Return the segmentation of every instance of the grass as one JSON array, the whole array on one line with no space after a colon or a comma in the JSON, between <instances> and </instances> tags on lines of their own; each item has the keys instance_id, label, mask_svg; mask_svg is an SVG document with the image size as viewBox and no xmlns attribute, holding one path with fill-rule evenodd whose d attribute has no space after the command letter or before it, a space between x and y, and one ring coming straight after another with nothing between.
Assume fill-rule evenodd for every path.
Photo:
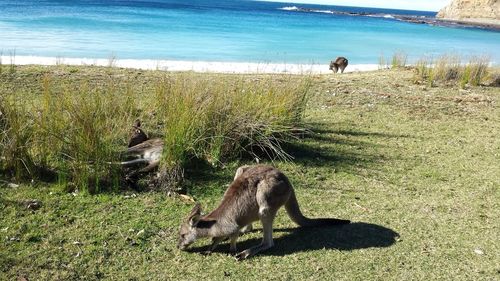
<instances>
[{"instance_id":1,"label":"grass","mask_svg":"<svg viewBox=\"0 0 500 281\"><path fill-rule=\"evenodd\" d=\"M391 60L391 68L402 68L406 67L408 58L408 56L405 52L401 51L398 51L394 53Z\"/></svg>"},{"instance_id":2,"label":"grass","mask_svg":"<svg viewBox=\"0 0 500 281\"><path fill-rule=\"evenodd\" d=\"M461 89L467 86L478 86L485 82L488 78L489 58L482 56L472 56L467 63L463 64L461 58L456 55L443 55L435 59L425 57L420 59L416 64L415 81L418 82L427 82L431 87L437 83L454 83L460 85Z\"/></svg>"},{"instance_id":3,"label":"grass","mask_svg":"<svg viewBox=\"0 0 500 281\"><path fill-rule=\"evenodd\" d=\"M163 137L165 145L161 167L163 189L177 188L183 179L184 170L194 160L206 161L216 167L245 153L253 154L254 147L264 151L268 157L286 159L288 155L280 148L281 142L293 136L293 132L300 128L309 87L306 80L279 84L273 77L262 78L257 81L248 81L239 77L205 76L192 73L172 74L157 71L142 84L134 85L137 73L114 72L114 68L93 68L99 79L73 74L73 68L58 66L32 73L29 68L18 76L37 74L30 83L31 89L27 90L11 75L3 75L4 89L0 106L5 111L0 148L6 156L0 164L0 168L21 180L45 177L49 174L63 179L80 189L95 193L103 189L120 188L121 170L107 164L118 159L134 119L139 118L149 125L147 129L151 134Z\"/></svg>"},{"instance_id":4,"label":"grass","mask_svg":"<svg viewBox=\"0 0 500 281\"><path fill-rule=\"evenodd\" d=\"M310 90L313 94L306 111L305 121L311 132L283 147L295 158L290 162L275 162L289 177L295 188L304 213L312 217L327 216L351 219L355 223L339 228L297 230L284 211L280 211L275 224L275 247L247 261L237 262L227 253L228 245L224 242L219 252L206 256L197 253L210 242L204 239L194 245L194 252L182 252L175 249L178 225L194 204L158 192L105 192L94 196L63 192L61 186L36 182L15 187L0 186L0 279L75 280L87 279L218 280L224 279L301 280L492 280L498 279L499 263L500 172L498 165L500 142L498 136L500 131L499 92L496 87L473 86L462 89L456 84L438 84L432 87L413 83L414 71L399 69L373 72L313 76ZM230 161L217 169L205 163L186 169L188 191L208 211L216 206L237 167L251 160ZM48 69L25 67L16 72L24 78L23 88L29 92L39 87L35 78ZM93 68L80 67L76 73L58 72L97 83L104 83L108 77ZM136 84L146 86L158 73L131 70L115 70L114 75L131 74ZM240 238L239 249L258 244L262 236L260 225L256 224L257 230ZM39 210L26 209L26 200L38 199L43 204ZM276 81L303 80L300 76L276 76ZM251 81L267 78L261 75L238 76ZM231 74L223 79L235 78Z\"/></svg>"},{"instance_id":5,"label":"grass","mask_svg":"<svg viewBox=\"0 0 500 281\"><path fill-rule=\"evenodd\" d=\"M395 51L390 59L386 58L382 52L380 56L379 55L378 63L378 67L379 69L398 68L404 68L409 65L408 64L408 55L403 51ZM390 61L390 65L388 64Z\"/></svg>"}]
</instances>

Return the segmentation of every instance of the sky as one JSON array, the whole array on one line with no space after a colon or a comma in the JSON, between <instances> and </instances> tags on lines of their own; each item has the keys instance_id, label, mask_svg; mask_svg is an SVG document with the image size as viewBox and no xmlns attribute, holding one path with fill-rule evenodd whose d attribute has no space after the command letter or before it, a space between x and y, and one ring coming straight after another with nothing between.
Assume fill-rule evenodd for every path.
<instances>
[{"instance_id":1,"label":"sky","mask_svg":"<svg viewBox=\"0 0 500 281\"><path fill-rule=\"evenodd\" d=\"M351 0L266 0L273 2L301 3L314 4L337 5L344 6L352 6L369 7L384 8L403 9L410 10L433 11L437 11L449 4L452 0L359 0L355 1Z\"/></svg>"}]
</instances>

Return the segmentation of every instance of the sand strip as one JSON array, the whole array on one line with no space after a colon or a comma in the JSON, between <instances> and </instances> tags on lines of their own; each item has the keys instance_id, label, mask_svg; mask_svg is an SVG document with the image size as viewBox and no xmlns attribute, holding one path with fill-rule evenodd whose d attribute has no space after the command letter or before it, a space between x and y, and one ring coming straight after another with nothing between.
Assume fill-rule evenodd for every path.
<instances>
[{"instance_id":1,"label":"sand strip","mask_svg":"<svg viewBox=\"0 0 500 281\"><path fill-rule=\"evenodd\" d=\"M297 64L275 63L257 63L235 62L224 62L190 61L159 60L139 59L102 59L80 58L43 57L35 56L17 56L13 57L7 56L1 56L1 61L3 65L13 64L18 65L83 65L106 66L150 70L177 71L187 71L217 73L251 73L274 74L282 73L287 74L322 74L331 73L328 64ZM376 64L350 64L344 72L370 71L377 70L379 66Z\"/></svg>"}]
</instances>

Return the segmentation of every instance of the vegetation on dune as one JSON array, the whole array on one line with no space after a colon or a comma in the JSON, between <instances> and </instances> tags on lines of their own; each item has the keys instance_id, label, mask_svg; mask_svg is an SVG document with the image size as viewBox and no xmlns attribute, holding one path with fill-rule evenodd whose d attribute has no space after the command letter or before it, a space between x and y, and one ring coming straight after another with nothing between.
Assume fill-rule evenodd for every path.
<instances>
[{"instance_id":1,"label":"vegetation on dune","mask_svg":"<svg viewBox=\"0 0 500 281\"><path fill-rule=\"evenodd\" d=\"M422 58L416 63L415 70L416 68L414 81L419 82L425 82L432 86L437 82L452 83L458 84L462 88L468 85L473 86L477 86L485 82L488 77L489 58L484 56L472 56L468 62L464 64L459 56L453 55L442 55L436 59L426 58Z\"/></svg>"},{"instance_id":2,"label":"vegetation on dune","mask_svg":"<svg viewBox=\"0 0 500 281\"><path fill-rule=\"evenodd\" d=\"M44 71L33 79L33 89L25 89L17 83L15 75L5 73L1 77L4 85L0 105L2 114L0 148L2 152L1 169L19 180L52 176L75 185L81 189L95 192L104 187L116 187L120 185L120 168L108 163L118 161L119 152L123 150L133 120L139 118L149 125L147 129L151 134L161 136L165 143L160 170L162 175L161 183L164 188L178 187L183 175L183 170L195 158L217 166L244 153L252 154L256 147L268 157L286 159L287 155L281 146L282 142L290 137L301 127L309 85L306 79L279 84L273 76L251 81L239 77L207 76L190 73L175 74L159 73L144 85L134 85L134 77L113 76L112 70L101 68L96 70L106 78L93 81L89 79L72 80L71 68L58 67ZM68 75L61 79L57 75Z\"/></svg>"},{"instance_id":3,"label":"vegetation on dune","mask_svg":"<svg viewBox=\"0 0 500 281\"><path fill-rule=\"evenodd\" d=\"M391 58L385 58L382 53L379 58L379 69L386 69L390 68L395 69L408 67L414 69L415 74L413 79L415 83L426 83L431 86L435 86L436 83L455 84L463 88L467 86L477 86L486 83L494 85L500 81L498 72L491 72L490 67L490 61L488 56L471 56L465 64L459 55L448 54L444 54L437 57L427 56L422 57L416 61L414 65L408 63L408 55L402 51L396 51Z\"/></svg>"}]
</instances>

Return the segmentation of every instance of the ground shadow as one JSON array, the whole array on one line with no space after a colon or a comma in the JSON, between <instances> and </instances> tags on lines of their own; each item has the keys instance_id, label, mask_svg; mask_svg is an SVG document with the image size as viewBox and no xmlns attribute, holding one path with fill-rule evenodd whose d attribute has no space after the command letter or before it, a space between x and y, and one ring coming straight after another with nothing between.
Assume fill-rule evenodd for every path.
<instances>
[{"instance_id":1,"label":"ground shadow","mask_svg":"<svg viewBox=\"0 0 500 281\"><path fill-rule=\"evenodd\" d=\"M397 241L399 234L392 229L379 225L361 222L355 222L347 225L327 227L305 228L297 227L299 228L274 229L274 240L275 246L271 249L262 253L264 255L282 256L294 253L326 249L332 249L344 251L350 251L369 248L380 248L389 247ZM262 238L256 238L245 240L245 235L239 237L238 250L243 250L259 244ZM226 253L230 254L228 242L219 246L214 252ZM207 240L207 246L197 247L191 249L190 251L200 253L206 250L210 242ZM277 238L279 232L286 232L286 234ZM262 230L255 230L260 232Z\"/></svg>"},{"instance_id":2,"label":"ground shadow","mask_svg":"<svg viewBox=\"0 0 500 281\"><path fill-rule=\"evenodd\" d=\"M344 172L352 174L357 174L362 169L377 170L381 159L387 160L388 156L377 153L379 147L385 145L369 139L376 138L407 138L412 136L404 135L392 134L381 132L367 132L355 130L335 130L328 128L332 124L316 123L310 123L307 131L300 134L297 139L283 143L280 146L292 157L291 162L306 167L330 168L338 172ZM192 185L187 189L194 192L198 186L204 186L208 183L219 182L222 190L232 179L234 173L215 168L209 165L204 161L194 161L192 165L186 170L186 176ZM264 163L272 161L272 153L261 151L257 148L252 151L252 156L243 154L240 158L242 164L254 164L255 156L259 157ZM328 144L328 148L324 147Z\"/></svg>"}]
</instances>

